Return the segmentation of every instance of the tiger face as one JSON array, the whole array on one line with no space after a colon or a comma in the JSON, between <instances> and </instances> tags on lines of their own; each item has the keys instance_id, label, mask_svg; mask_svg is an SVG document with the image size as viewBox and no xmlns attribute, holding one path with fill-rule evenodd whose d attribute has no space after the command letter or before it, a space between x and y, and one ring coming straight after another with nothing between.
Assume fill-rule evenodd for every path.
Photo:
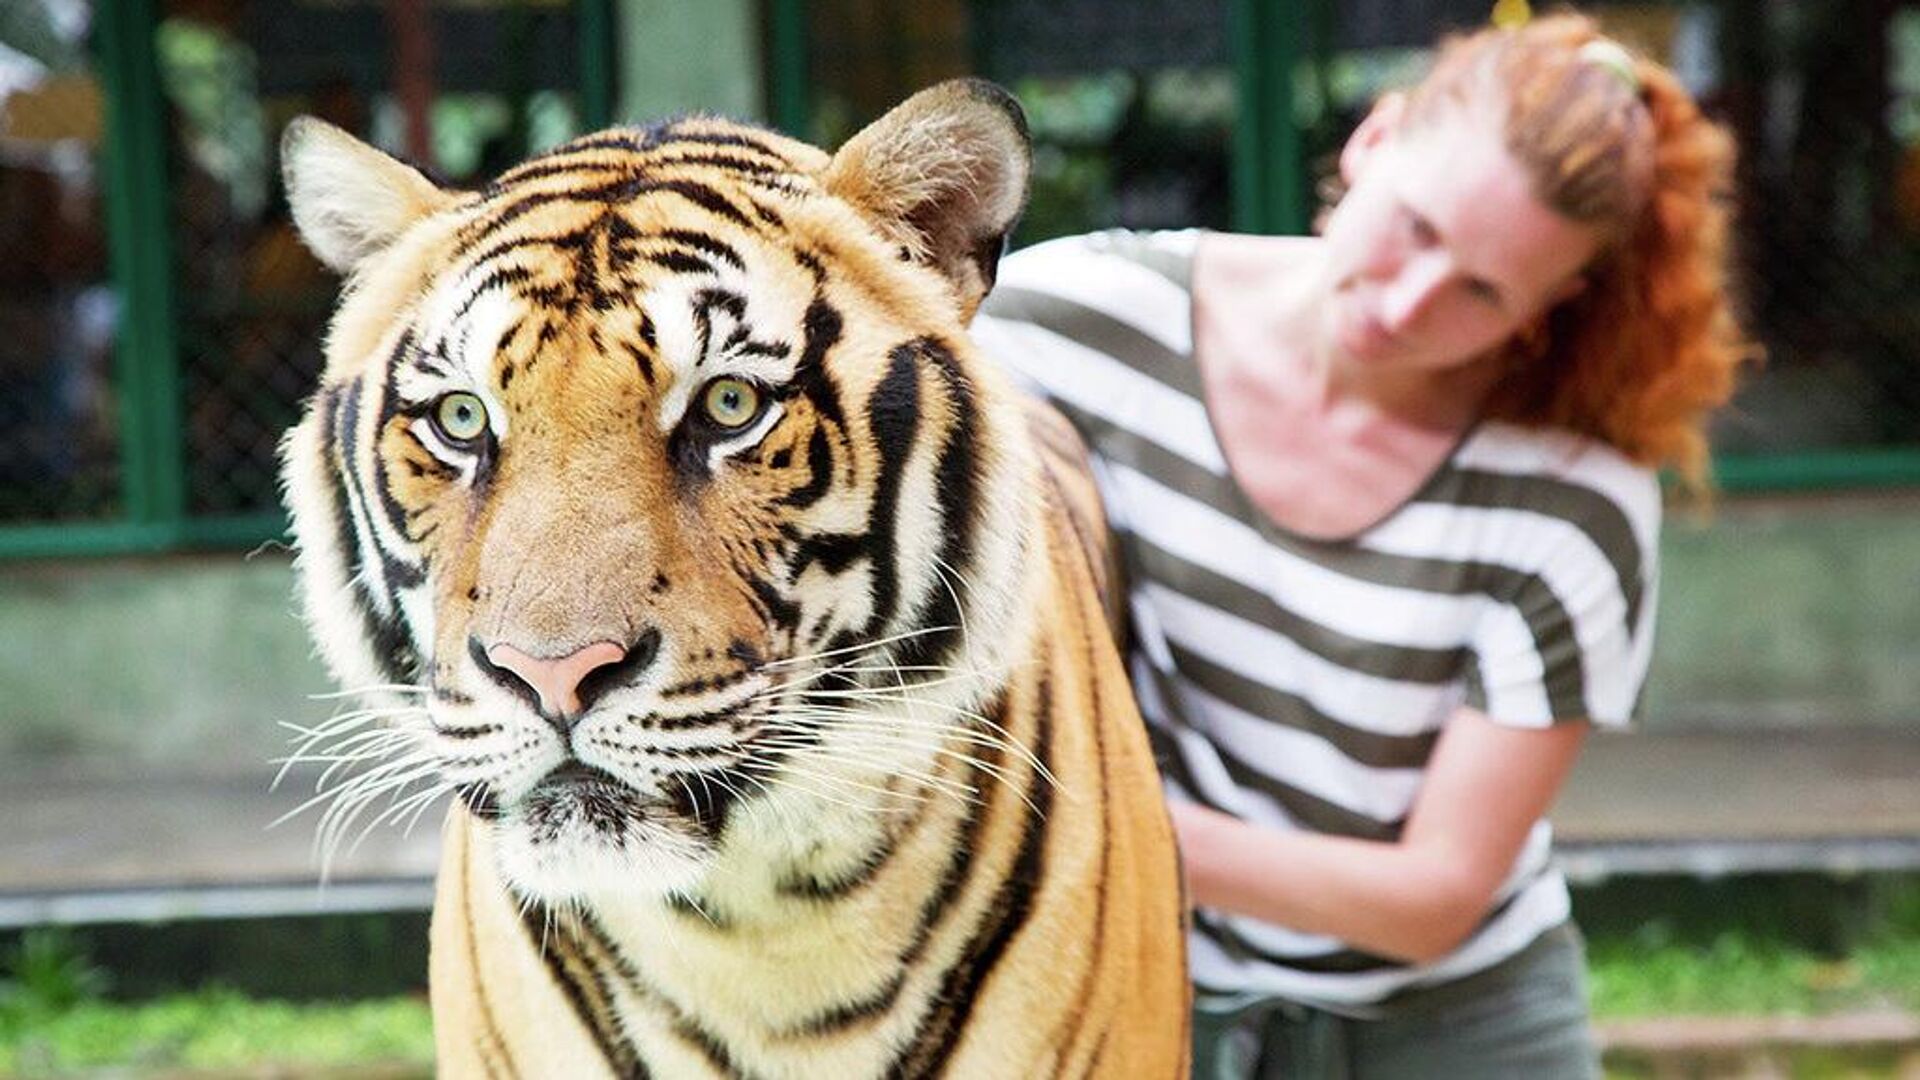
<instances>
[{"instance_id":1,"label":"tiger face","mask_svg":"<svg viewBox=\"0 0 1920 1080\"><path fill-rule=\"evenodd\" d=\"M1006 664L1023 564L1030 465L998 437L1018 423L996 374L970 356L964 330L1022 203L1028 150L1017 106L989 84L962 81L919 94L831 155L765 131L705 118L586 136L509 172L478 192L446 192L382 153L309 120L290 128L283 153L296 220L311 247L350 279L329 337L326 376L283 452L305 606L324 654L347 687L390 686L409 698L413 761L494 825L504 875L520 894L549 904L636 893L672 896L711 874L728 845L777 845L788 864L859 857L900 778L925 775L950 724L940 710L964 710Z\"/></svg>"}]
</instances>

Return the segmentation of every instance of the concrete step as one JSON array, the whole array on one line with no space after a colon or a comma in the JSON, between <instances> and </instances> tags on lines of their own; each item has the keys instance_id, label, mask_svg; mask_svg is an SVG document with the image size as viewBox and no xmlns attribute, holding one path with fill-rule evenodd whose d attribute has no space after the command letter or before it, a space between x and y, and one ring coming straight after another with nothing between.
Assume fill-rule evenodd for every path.
<instances>
[{"instance_id":1,"label":"concrete step","mask_svg":"<svg viewBox=\"0 0 1920 1080\"><path fill-rule=\"evenodd\" d=\"M1807 1076L1870 1076L1901 1080L1920 1080L1920 1018L1901 1010L1811 1017L1785 1016L1668 1017L1601 1022L1595 1028L1609 1076L1730 1080L1768 1080Z\"/></svg>"},{"instance_id":2,"label":"concrete step","mask_svg":"<svg viewBox=\"0 0 1920 1080\"><path fill-rule=\"evenodd\" d=\"M1677 873L1708 876L1731 873L1800 870L1842 873L1920 868L1920 735L1912 726L1892 729L1657 731L1593 735L1552 813L1564 868L1577 883L1617 874Z\"/></svg>"},{"instance_id":3,"label":"concrete step","mask_svg":"<svg viewBox=\"0 0 1920 1080\"><path fill-rule=\"evenodd\" d=\"M271 771L249 773L104 776L94 772L0 777L0 820L10 823L0 838L0 927L41 924L163 920L173 918L268 916L354 911L423 909L431 904L431 882L445 800L424 809L411 830L392 825L348 833L331 860L323 860L314 843L320 806L273 825L313 796L311 773L270 791Z\"/></svg>"}]
</instances>

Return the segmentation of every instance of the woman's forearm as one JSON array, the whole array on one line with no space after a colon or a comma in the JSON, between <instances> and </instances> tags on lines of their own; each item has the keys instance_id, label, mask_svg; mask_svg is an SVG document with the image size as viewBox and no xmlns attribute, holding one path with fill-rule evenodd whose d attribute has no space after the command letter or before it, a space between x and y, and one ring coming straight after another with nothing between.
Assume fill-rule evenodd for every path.
<instances>
[{"instance_id":1,"label":"woman's forearm","mask_svg":"<svg viewBox=\"0 0 1920 1080\"><path fill-rule=\"evenodd\" d=\"M1306 932L1332 936L1369 951L1414 962L1437 958L1462 942L1484 918L1501 883L1508 877L1535 823L1542 817L1572 766L1588 729L1586 723L1563 723L1547 729L1520 729L1499 724L1463 705L1446 722L1420 790L1396 842L1376 842L1323 834L1270 830L1188 803L1172 804L1194 902Z\"/></svg>"},{"instance_id":2,"label":"woman's forearm","mask_svg":"<svg viewBox=\"0 0 1920 1080\"><path fill-rule=\"evenodd\" d=\"M1191 896L1196 905L1246 915L1301 931L1337 937L1359 948L1408 961L1426 961L1445 954L1473 931L1490 903L1492 889L1447 866L1444 853L1427 852L1404 843L1389 843L1318 834L1271 831L1189 804L1174 807Z\"/></svg>"}]
</instances>

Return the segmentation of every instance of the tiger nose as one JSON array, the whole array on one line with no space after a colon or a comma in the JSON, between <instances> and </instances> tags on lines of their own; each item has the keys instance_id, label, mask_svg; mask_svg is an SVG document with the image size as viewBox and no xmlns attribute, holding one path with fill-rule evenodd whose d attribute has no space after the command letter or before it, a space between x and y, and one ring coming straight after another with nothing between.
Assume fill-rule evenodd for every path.
<instances>
[{"instance_id":1,"label":"tiger nose","mask_svg":"<svg viewBox=\"0 0 1920 1080\"><path fill-rule=\"evenodd\" d=\"M537 698L541 713L551 719L576 719L600 694L628 680L606 677L612 675L636 675L652 660L658 635L649 635L631 648L609 641L597 641L567 655L551 658L535 656L509 643L496 643L482 651L478 641L473 642L473 652L482 669L497 681L521 693L529 691Z\"/></svg>"}]
</instances>

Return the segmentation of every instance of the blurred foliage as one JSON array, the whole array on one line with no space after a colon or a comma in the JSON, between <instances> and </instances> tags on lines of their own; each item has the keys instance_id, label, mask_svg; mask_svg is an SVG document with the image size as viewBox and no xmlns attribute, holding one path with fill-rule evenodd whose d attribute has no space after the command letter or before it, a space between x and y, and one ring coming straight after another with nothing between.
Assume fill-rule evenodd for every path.
<instances>
[{"instance_id":1,"label":"blurred foliage","mask_svg":"<svg viewBox=\"0 0 1920 1080\"><path fill-rule=\"evenodd\" d=\"M398 954L418 981L424 974L424 947L413 947L424 928L419 916L233 921L175 926L95 928L84 934L62 928L35 928L19 934L0 954L0 1077L56 1076L107 1066L154 1070L279 1066L318 1067L395 1067L400 1075L427 1075L433 1058L429 1008L420 993L342 1001L263 1000L227 985L232 981L318 993L353 994L370 986L365 969L382 967L377 957ZM181 976L202 984L183 993L170 989L146 1001L109 1001L108 992L138 995L177 985ZM101 957L137 961L109 977ZM131 937L146 942L145 952L126 952ZM224 957L224 965L207 970L205 956Z\"/></svg>"},{"instance_id":2,"label":"blurred foliage","mask_svg":"<svg viewBox=\"0 0 1920 1080\"><path fill-rule=\"evenodd\" d=\"M0 976L0 1036L27 1030L46 1017L53 1016L104 996L110 982L105 972L91 964L82 941L65 928L35 928L24 933L6 953Z\"/></svg>"},{"instance_id":3,"label":"blurred foliage","mask_svg":"<svg viewBox=\"0 0 1920 1080\"><path fill-rule=\"evenodd\" d=\"M154 925L118 924L88 927L85 941L87 956L113 973L112 996L124 1000L138 1000L170 993L190 992L215 983L261 999L310 1000L380 998L422 992L426 980L428 916L423 912L382 915L332 915L294 918L198 920Z\"/></svg>"},{"instance_id":4,"label":"blurred foliage","mask_svg":"<svg viewBox=\"0 0 1920 1080\"><path fill-rule=\"evenodd\" d=\"M1029 203L1015 238L1016 246L1107 227L1158 228L1200 226L1223 228L1228 224L1227 155L1233 119L1232 77L1225 69L1166 68L1149 71L1108 70L1073 76L1024 77L1011 85L1026 112L1035 145Z\"/></svg>"},{"instance_id":5,"label":"blurred foliage","mask_svg":"<svg viewBox=\"0 0 1920 1080\"><path fill-rule=\"evenodd\" d=\"M1575 892L1575 916L1587 933L1594 1011L1600 1017L1735 1013L1810 1014L1879 1007L1920 1010L1920 874L1878 874L1846 878L1815 874L1734 876L1710 881L1679 877L1626 879Z\"/></svg>"},{"instance_id":6,"label":"blurred foliage","mask_svg":"<svg viewBox=\"0 0 1920 1080\"><path fill-rule=\"evenodd\" d=\"M1735 875L1705 880L1687 876L1633 876L1574 890L1574 917L1593 943L1642 940L1651 933L1661 945L1708 947L1729 931L1757 940L1772 941L1819 956L1838 957L1877 941L1920 940L1920 873L1886 873L1843 877L1817 873Z\"/></svg>"}]
</instances>

